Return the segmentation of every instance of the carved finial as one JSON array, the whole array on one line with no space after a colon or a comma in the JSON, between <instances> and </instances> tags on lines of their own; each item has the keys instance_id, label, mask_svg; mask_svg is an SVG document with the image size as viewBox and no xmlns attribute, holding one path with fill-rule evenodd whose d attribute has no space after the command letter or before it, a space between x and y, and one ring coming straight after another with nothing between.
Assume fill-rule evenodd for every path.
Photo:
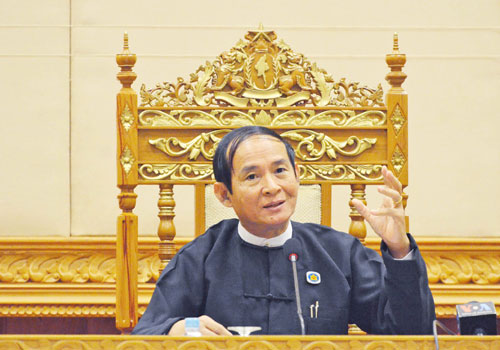
<instances>
[{"instance_id":1,"label":"carved finial","mask_svg":"<svg viewBox=\"0 0 500 350\"><path fill-rule=\"evenodd\" d=\"M129 49L128 37L128 33L126 32L124 32L124 45L123 47L124 51L128 51Z\"/></svg>"},{"instance_id":2,"label":"carved finial","mask_svg":"<svg viewBox=\"0 0 500 350\"><path fill-rule=\"evenodd\" d=\"M399 33L395 32L393 38L393 49L394 53L398 53L399 51L398 34Z\"/></svg>"},{"instance_id":3,"label":"carved finial","mask_svg":"<svg viewBox=\"0 0 500 350\"><path fill-rule=\"evenodd\" d=\"M393 53L386 55L386 61L388 65L391 70L391 72L386 75L386 79L392 87L397 89L402 90L401 86L406 78L406 74L402 70L406 62L406 55L399 52L399 45L398 34L394 32L393 41Z\"/></svg>"},{"instance_id":4,"label":"carved finial","mask_svg":"<svg viewBox=\"0 0 500 350\"><path fill-rule=\"evenodd\" d=\"M121 69L117 76L124 88L130 88L131 85L136 78L136 74L132 70L133 67L136 61L136 55L130 52L129 47L128 38L128 34L126 31L124 34L123 46L123 50L121 54L116 54L116 61L118 65Z\"/></svg>"},{"instance_id":5,"label":"carved finial","mask_svg":"<svg viewBox=\"0 0 500 350\"><path fill-rule=\"evenodd\" d=\"M259 22L259 25L258 30L260 31L264 31L264 27L262 23L263 22Z\"/></svg>"}]
</instances>

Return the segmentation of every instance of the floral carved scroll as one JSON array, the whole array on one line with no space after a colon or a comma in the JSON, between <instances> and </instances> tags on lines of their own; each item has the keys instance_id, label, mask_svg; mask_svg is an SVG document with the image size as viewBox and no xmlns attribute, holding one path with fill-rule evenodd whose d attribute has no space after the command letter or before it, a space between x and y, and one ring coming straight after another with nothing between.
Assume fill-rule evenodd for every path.
<instances>
[{"instance_id":1,"label":"floral carved scroll","mask_svg":"<svg viewBox=\"0 0 500 350\"><path fill-rule=\"evenodd\" d=\"M296 142L295 151L296 155L300 160L307 161L315 161L320 159L326 155L329 159L333 160L337 159L337 153L347 157L354 157L359 155L371 147L377 142L376 138L363 138L361 139L356 136L351 136L343 141L337 141L322 133L304 129L287 131L280 134L282 138ZM197 160L200 155L208 161L212 160L217 146L221 139L220 135L228 133L231 130L218 130L207 133L203 133L187 142L182 142L177 137L162 138L149 140L149 143L170 157L177 157L188 154L188 159L192 161ZM195 172L194 166L188 167L183 167L176 163L177 167L172 166L162 170L163 173L174 173L177 169L182 170L186 173L187 170ZM153 170L149 165L146 170L157 172L160 170ZM144 178L144 171L140 171Z\"/></svg>"},{"instance_id":2,"label":"floral carved scroll","mask_svg":"<svg viewBox=\"0 0 500 350\"><path fill-rule=\"evenodd\" d=\"M428 269L428 277L430 283L440 283L453 285L464 284L471 284L487 285L500 283L500 256L496 255L446 254L430 254L424 256Z\"/></svg>"},{"instance_id":3,"label":"floral carved scroll","mask_svg":"<svg viewBox=\"0 0 500 350\"><path fill-rule=\"evenodd\" d=\"M0 282L5 283L24 283L28 282L43 283L115 283L115 277L116 263L114 255L101 253L83 253L81 254L6 254L0 257ZM159 259L154 253L153 255L143 256L139 261L139 282L146 282L158 279L158 273Z\"/></svg>"},{"instance_id":4,"label":"floral carved scroll","mask_svg":"<svg viewBox=\"0 0 500 350\"><path fill-rule=\"evenodd\" d=\"M231 110L214 109L209 111L199 110L186 110L178 109L165 111L155 110L144 110L139 115L139 123L143 126L169 126L173 127L188 126L233 126L260 125L278 127L284 126L301 127L338 127L342 128L357 127L383 127L386 123L386 113L378 110L371 110L357 113L351 110L287 110L285 111L276 109L266 110L251 109L251 110Z\"/></svg>"},{"instance_id":5,"label":"floral carved scroll","mask_svg":"<svg viewBox=\"0 0 500 350\"><path fill-rule=\"evenodd\" d=\"M296 156L303 161L315 161L320 159L326 154L331 159L337 159L337 153L350 157L357 156L374 145L378 141L374 138L366 138L360 139L356 136L350 136L346 141L336 141L323 133L303 129L303 130L286 131L280 135L284 138L297 142L295 149Z\"/></svg>"},{"instance_id":6,"label":"floral carved scroll","mask_svg":"<svg viewBox=\"0 0 500 350\"><path fill-rule=\"evenodd\" d=\"M195 160L201 155L207 160L213 159L217 146L222 137L216 135L226 135L230 130L218 130L207 133L203 133L188 142L182 142L176 137L153 139L155 140L149 140L149 143L169 156L174 157L178 157L188 153L188 159Z\"/></svg>"}]
</instances>

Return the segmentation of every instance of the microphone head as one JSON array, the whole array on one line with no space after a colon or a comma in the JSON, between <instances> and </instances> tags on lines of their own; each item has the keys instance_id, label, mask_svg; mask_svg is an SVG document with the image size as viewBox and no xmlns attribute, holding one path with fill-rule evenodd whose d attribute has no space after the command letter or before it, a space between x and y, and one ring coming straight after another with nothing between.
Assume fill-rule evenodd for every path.
<instances>
[{"instance_id":1,"label":"microphone head","mask_svg":"<svg viewBox=\"0 0 500 350\"><path fill-rule=\"evenodd\" d=\"M283 247L283 250L286 257L291 261L297 261L301 252L301 245L298 239L294 238L289 238L285 243Z\"/></svg>"},{"instance_id":2,"label":"microphone head","mask_svg":"<svg viewBox=\"0 0 500 350\"><path fill-rule=\"evenodd\" d=\"M470 302L466 304L456 306L457 312L457 318L459 331L461 335L497 335L496 314L495 305L491 302Z\"/></svg>"}]
</instances>

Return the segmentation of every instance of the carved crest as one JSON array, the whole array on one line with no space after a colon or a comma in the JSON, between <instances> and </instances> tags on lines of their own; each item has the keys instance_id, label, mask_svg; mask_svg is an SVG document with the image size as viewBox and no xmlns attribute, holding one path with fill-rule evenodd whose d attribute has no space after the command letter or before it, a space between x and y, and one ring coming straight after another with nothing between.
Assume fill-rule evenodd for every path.
<instances>
[{"instance_id":1,"label":"carved crest","mask_svg":"<svg viewBox=\"0 0 500 350\"><path fill-rule=\"evenodd\" d=\"M349 83L343 78L336 81L323 69L312 63L302 54L294 52L281 38L279 41L274 31L266 31L261 25L258 30L248 32L243 40L239 40L230 50L222 53L212 62L207 62L196 70L190 77L189 82L179 77L176 83L163 83L148 91L144 85L141 88L142 107L172 107L195 106L220 107L228 106L245 107L255 107L274 106L278 107L297 106L313 106L317 107L328 106L355 107L383 107L383 92L380 84L376 89L360 86L358 82Z\"/></svg>"}]
</instances>

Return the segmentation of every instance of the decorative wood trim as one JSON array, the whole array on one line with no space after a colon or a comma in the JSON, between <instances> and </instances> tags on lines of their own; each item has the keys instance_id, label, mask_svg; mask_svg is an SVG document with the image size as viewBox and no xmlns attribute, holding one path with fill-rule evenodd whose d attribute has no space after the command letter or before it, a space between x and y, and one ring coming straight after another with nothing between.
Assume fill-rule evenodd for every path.
<instances>
[{"instance_id":1,"label":"decorative wood trim","mask_svg":"<svg viewBox=\"0 0 500 350\"><path fill-rule=\"evenodd\" d=\"M116 241L114 237L35 238L29 237L2 237L0 244L0 317L45 316L84 317L111 317L115 315L115 305L116 295L114 279ZM455 305L473 300L482 301L493 301L497 306L497 313L500 313L500 238L462 238L416 237L422 254L428 265L430 286L434 296L438 317L455 318ZM148 303L158 276L159 259L157 255L159 238L155 237L140 237L139 242L138 300L140 316ZM381 239L370 237L364 242L368 247L378 250ZM191 238L175 238L174 243L176 252L193 238Z\"/></svg>"},{"instance_id":2,"label":"decorative wood trim","mask_svg":"<svg viewBox=\"0 0 500 350\"><path fill-rule=\"evenodd\" d=\"M196 338L161 336L129 336L103 335L99 336L91 335L0 335L0 348L33 350L38 349L48 350L53 349L93 349L97 350L130 349L224 349L239 350L237 349L299 350L322 349L327 350L350 349L357 350L380 349L390 350L421 349L434 349L434 340L432 336L369 336L365 335L357 336L286 336L214 337L202 337ZM443 349L480 349L497 350L500 346L500 338L493 336L484 336L479 338L472 336L440 336L439 343Z\"/></svg>"}]
</instances>

